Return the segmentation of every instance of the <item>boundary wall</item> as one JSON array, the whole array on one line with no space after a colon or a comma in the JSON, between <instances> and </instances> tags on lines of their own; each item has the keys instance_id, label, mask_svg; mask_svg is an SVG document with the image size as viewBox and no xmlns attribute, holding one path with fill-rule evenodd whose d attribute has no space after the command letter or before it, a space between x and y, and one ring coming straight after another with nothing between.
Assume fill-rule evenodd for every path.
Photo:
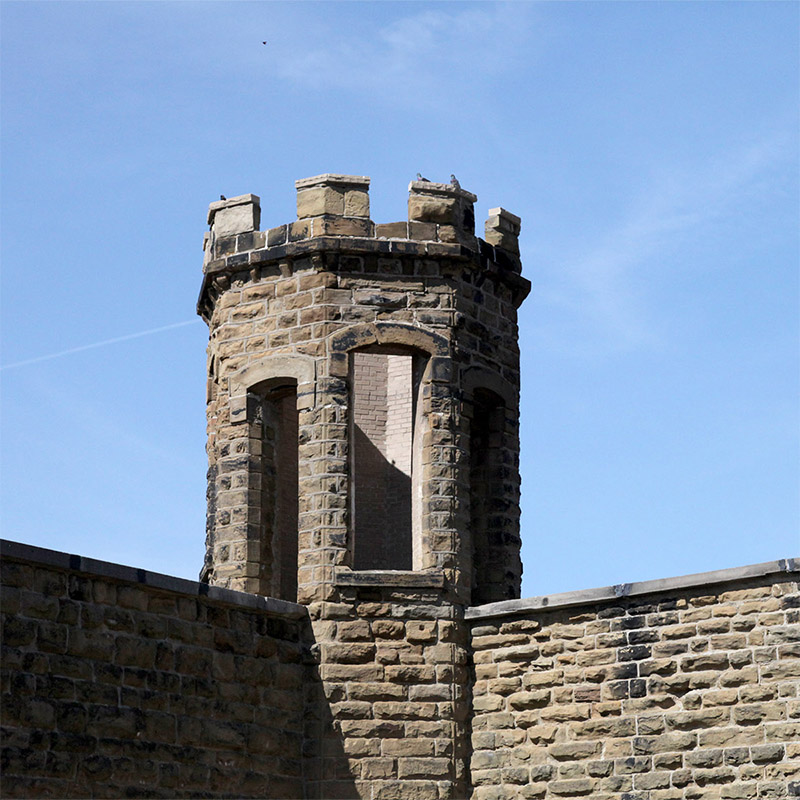
<instances>
[{"instance_id":1,"label":"boundary wall","mask_svg":"<svg viewBox=\"0 0 800 800\"><path fill-rule=\"evenodd\" d=\"M800 797L800 560L789 559L744 568L468 608L474 664L471 776L475 800L584 797L596 800L695 800Z\"/></svg>"},{"instance_id":2,"label":"boundary wall","mask_svg":"<svg viewBox=\"0 0 800 800\"><path fill-rule=\"evenodd\" d=\"M316 609L11 542L2 542L2 797L152 797L369 798L373 800L480 800L590 798L597 800L785 800L800 796L800 560L784 560L745 568L466 608L437 600L435 587L384 589L351 587L349 601Z\"/></svg>"},{"instance_id":3,"label":"boundary wall","mask_svg":"<svg viewBox=\"0 0 800 800\"><path fill-rule=\"evenodd\" d=\"M302 606L11 542L2 541L2 797L232 797L286 798L303 796L302 754L305 668L306 610Z\"/></svg>"}]
</instances>

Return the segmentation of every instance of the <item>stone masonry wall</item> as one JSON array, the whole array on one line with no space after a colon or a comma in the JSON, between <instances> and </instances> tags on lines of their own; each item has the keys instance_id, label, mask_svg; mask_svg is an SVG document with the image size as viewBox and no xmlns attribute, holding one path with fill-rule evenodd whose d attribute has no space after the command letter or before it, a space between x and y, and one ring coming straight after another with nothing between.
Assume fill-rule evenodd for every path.
<instances>
[{"instance_id":1,"label":"stone masonry wall","mask_svg":"<svg viewBox=\"0 0 800 800\"><path fill-rule=\"evenodd\" d=\"M398 800L504 800L515 798L618 800L787 800L800 794L800 563L791 560L718 573L462 609L440 600L445 589L440 577L400 574L378 586L369 572L343 574L337 584L341 602L315 602L309 608L2 541L2 797L233 797Z\"/></svg>"},{"instance_id":2,"label":"stone masonry wall","mask_svg":"<svg viewBox=\"0 0 800 800\"><path fill-rule=\"evenodd\" d=\"M800 796L800 600L797 561L767 565L774 571L751 568L737 572L753 577L681 588L680 580L614 587L622 597L601 598L588 591L551 599L548 609L541 600L489 605L468 610L472 631L475 677L473 706L471 775L475 800L587 797L597 800L743 800L753 798L787 799Z\"/></svg>"},{"instance_id":3,"label":"stone masonry wall","mask_svg":"<svg viewBox=\"0 0 800 800\"><path fill-rule=\"evenodd\" d=\"M306 610L293 604L258 598L61 553L2 542L2 797L235 797L286 798L303 796L302 753L304 672L302 634Z\"/></svg>"},{"instance_id":4,"label":"stone masonry wall","mask_svg":"<svg viewBox=\"0 0 800 800\"><path fill-rule=\"evenodd\" d=\"M466 630L459 607L441 601L443 586L374 586L364 585L340 586L341 602L313 604L310 609L318 661L317 681L308 682L307 708L323 709L328 722L309 716L305 738L309 742L306 797L321 800L361 798L372 800L458 800L467 796L468 655ZM355 583L363 578L354 574L350 579Z\"/></svg>"}]
</instances>

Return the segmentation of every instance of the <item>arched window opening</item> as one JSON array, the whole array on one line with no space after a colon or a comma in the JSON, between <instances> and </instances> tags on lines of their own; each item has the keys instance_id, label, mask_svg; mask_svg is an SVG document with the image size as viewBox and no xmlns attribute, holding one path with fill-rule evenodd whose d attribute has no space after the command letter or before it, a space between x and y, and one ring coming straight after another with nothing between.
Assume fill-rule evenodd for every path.
<instances>
[{"instance_id":1,"label":"arched window opening","mask_svg":"<svg viewBox=\"0 0 800 800\"><path fill-rule=\"evenodd\" d=\"M252 456L256 473L258 488L258 510L254 521L258 526L258 541L260 545L259 580L263 594L284 600L297 601L298 543L298 430L297 385L292 379L273 379L250 390L252 417L256 443Z\"/></svg>"},{"instance_id":2,"label":"arched window opening","mask_svg":"<svg viewBox=\"0 0 800 800\"><path fill-rule=\"evenodd\" d=\"M421 496L419 481L420 446L418 396L424 359L408 349L378 346L350 353L351 414L350 435L351 449L351 528L353 544L353 568L357 570L409 570L413 568L414 540L418 540Z\"/></svg>"},{"instance_id":3,"label":"arched window opening","mask_svg":"<svg viewBox=\"0 0 800 800\"><path fill-rule=\"evenodd\" d=\"M503 399L489 390L476 389L473 396L469 446L470 460L470 525L472 544L472 604L476 605L503 599L506 567L504 546L507 498L503 486L505 409Z\"/></svg>"}]
</instances>

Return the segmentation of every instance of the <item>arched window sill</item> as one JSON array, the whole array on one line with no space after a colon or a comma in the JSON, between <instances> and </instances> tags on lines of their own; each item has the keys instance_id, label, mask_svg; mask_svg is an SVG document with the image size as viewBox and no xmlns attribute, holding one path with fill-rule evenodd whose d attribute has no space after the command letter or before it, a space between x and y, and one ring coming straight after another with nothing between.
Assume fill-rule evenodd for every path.
<instances>
[{"instance_id":1,"label":"arched window sill","mask_svg":"<svg viewBox=\"0 0 800 800\"><path fill-rule=\"evenodd\" d=\"M406 570L353 570L349 568L337 568L335 572L335 585L340 586L373 587L433 588L444 588L444 573L439 570L418 571Z\"/></svg>"}]
</instances>

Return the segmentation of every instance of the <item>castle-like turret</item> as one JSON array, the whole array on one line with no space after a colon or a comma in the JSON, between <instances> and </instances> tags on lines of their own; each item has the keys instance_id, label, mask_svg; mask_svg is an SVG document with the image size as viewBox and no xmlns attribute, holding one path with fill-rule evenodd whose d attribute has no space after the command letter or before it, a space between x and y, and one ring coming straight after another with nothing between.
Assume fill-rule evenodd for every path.
<instances>
[{"instance_id":1,"label":"castle-like turret","mask_svg":"<svg viewBox=\"0 0 800 800\"><path fill-rule=\"evenodd\" d=\"M369 215L368 177L327 174L297 181L297 221L260 232L260 199L252 193L210 204L203 281L197 310L208 323L208 445L209 465L207 555L202 577L212 584L303 602L337 599L342 587L370 584L436 588L452 601L471 604L520 596L518 430L519 360L516 310L530 289L519 271L519 218L501 208L490 210L484 239L474 236L474 195L458 186L421 180L410 183L407 221L375 225Z\"/></svg>"}]
</instances>

